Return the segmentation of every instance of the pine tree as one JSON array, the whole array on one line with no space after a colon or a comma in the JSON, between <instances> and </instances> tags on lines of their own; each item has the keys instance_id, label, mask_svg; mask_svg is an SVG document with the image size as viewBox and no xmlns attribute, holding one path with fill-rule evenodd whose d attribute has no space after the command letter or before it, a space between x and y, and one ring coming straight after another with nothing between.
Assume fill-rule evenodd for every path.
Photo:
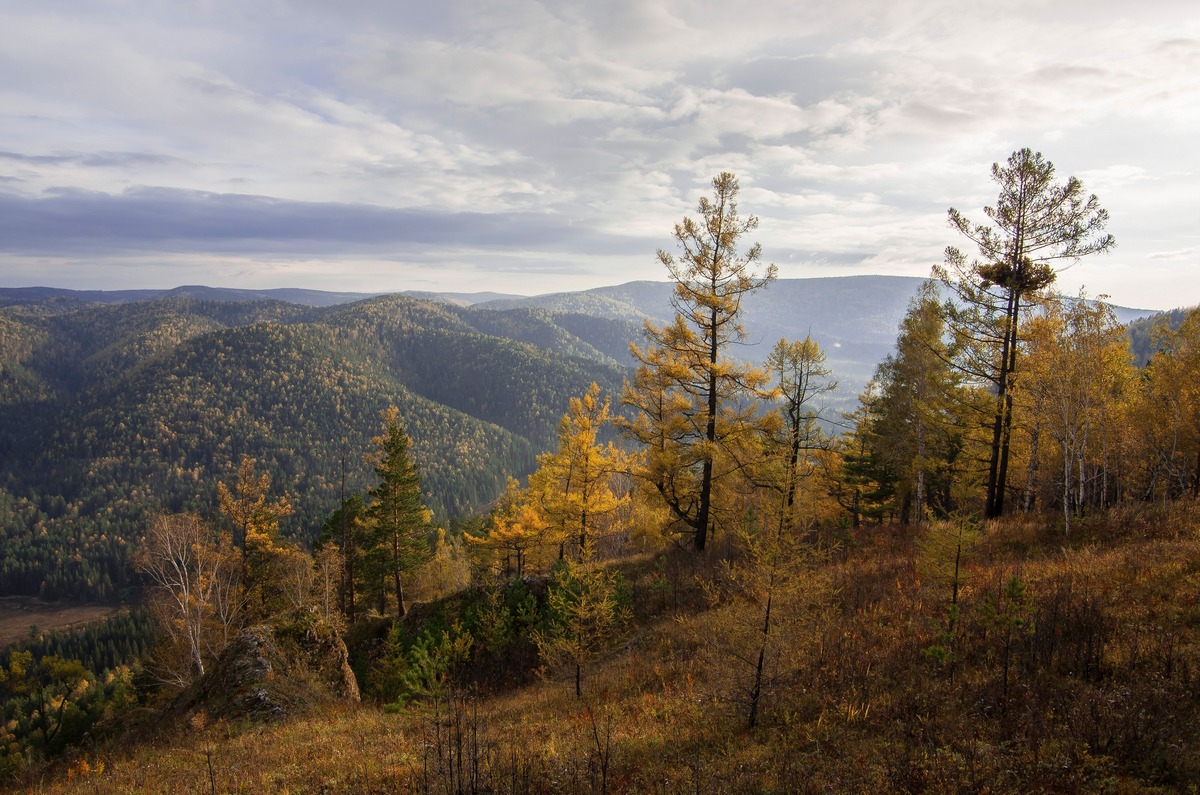
<instances>
[{"instance_id":1,"label":"pine tree","mask_svg":"<svg viewBox=\"0 0 1200 795\"><path fill-rule=\"evenodd\" d=\"M404 574L427 560L431 554L429 539L431 512L422 504L419 472L409 456L410 442L400 422L398 409L391 407L383 412L384 427L381 435L372 439L376 447L374 471L380 482L367 492L370 502L367 511L372 530L372 545L392 582L397 602L397 614L402 617L406 614L403 584Z\"/></svg>"},{"instance_id":2,"label":"pine tree","mask_svg":"<svg viewBox=\"0 0 1200 795\"><path fill-rule=\"evenodd\" d=\"M966 400L958 394L958 378L949 364L954 354L945 342L945 325L935 282L926 282L914 298L901 324L895 351L877 368L875 377L880 389L871 438L876 454L895 475L902 521L923 522L928 514L943 515L953 509L952 488L961 464L958 459L963 442L962 415L955 409Z\"/></svg>"},{"instance_id":3,"label":"pine tree","mask_svg":"<svg viewBox=\"0 0 1200 795\"><path fill-rule=\"evenodd\" d=\"M956 364L968 378L991 387L994 397L986 488L985 516L993 518L1003 514L1013 424L1015 383L1018 370L1021 315L1056 278L1055 264L1110 250L1116 244L1113 236L1104 232L1109 217L1094 194L1085 199L1082 182L1072 176L1065 184L1054 183L1054 165L1028 148L1011 153L1006 165L992 164L992 179L1001 187L996 206L983 208L993 225L973 223L952 207L949 211L950 225L976 245L981 258L971 261L955 247L946 248L946 265L934 268L934 275L952 291L952 298L944 305L951 328L961 343Z\"/></svg>"}]
</instances>

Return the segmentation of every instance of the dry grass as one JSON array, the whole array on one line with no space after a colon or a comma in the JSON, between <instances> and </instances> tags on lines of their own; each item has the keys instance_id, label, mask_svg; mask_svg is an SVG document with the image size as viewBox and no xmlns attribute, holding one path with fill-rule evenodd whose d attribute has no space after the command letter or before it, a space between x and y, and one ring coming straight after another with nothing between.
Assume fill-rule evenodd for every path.
<instances>
[{"instance_id":1,"label":"dry grass","mask_svg":"<svg viewBox=\"0 0 1200 795\"><path fill-rule=\"evenodd\" d=\"M915 530L867 530L816 566L792 601L793 621L778 648L761 726L748 731L735 693L740 680L733 628L757 621L762 604L733 598L708 606L694 577L716 577L719 565L649 559L626 573L638 592L640 625L629 641L589 672L582 701L566 681L542 681L518 690L431 707L425 704L394 715L370 706L345 706L270 726L195 725L127 750L96 748L22 788L34 792L94 793L695 792L1181 792L1200 778L1200 536L1196 505L1130 510L1084 523L1070 540L1036 521L1018 519L991 527L970 565L951 659L942 665L926 653L945 633L947 593L941 584L920 580ZM991 598L1003 612L1003 590L1015 575L1029 594L1024 624L1007 635L984 607ZM1006 639L1010 665L1006 689L1002 677Z\"/></svg>"},{"instance_id":2,"label":"dry grass","mask_svg":"<svg viewBox=\"0 0 1200 795\"><path fill-rule=\"evenodd\" d=\"M45 602L29 597L0 597L0 648L29 638L31 626L36 626L39 632L67 629L101 621L121 612L124 608L101 605L63 605Z\"/></svg>"}]
</instances>

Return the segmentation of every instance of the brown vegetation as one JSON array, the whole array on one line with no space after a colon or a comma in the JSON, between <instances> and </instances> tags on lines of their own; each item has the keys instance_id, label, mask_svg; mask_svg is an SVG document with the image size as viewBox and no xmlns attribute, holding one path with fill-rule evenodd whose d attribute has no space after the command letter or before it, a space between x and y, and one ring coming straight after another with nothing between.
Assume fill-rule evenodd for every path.
<instances>
[{"instance_id":1,"label":"brown vegetation","mask_svg":"<svg viewBox=\"0 0 1200 795\"><path fill-rule=\"evenodd\" d=\"M761 608L732 588L719 600L699 584L721 580L726 561L684 555L626 564L638 623L625 645L592 667L583 700L559 677L491 696L459 687L441 699L387 712L372 706L335 705L303 718L263 727L197 719L173 736L125 750L97 747L31 788L36 792L182 792L262 792L978 792L983 791L1164 792L1182 789L1200 775L1200 708L1194 696L1200 674L1200 600L1200 505L1187 501L1167 507L1140 505L1089 518L1066 547L1054 523L1023 516L989 525L971 553L959 595L960 617L950 638L944 621L951 593L942 579L920 575L919 528L888 526L856 532L808 567L788 632L779 633L757 728L748 730L737 698L739 667L730 663L732 629L761 615Z\"/></svg>"},{"instance_id":2,"label":"brown vegetation","mask_svg":"<svg viewBox=\"0 0 1200 795\"><path fill-rule=\"evenodd\" d=\"M103 620L120 612L123 608L105 605L71 605L49 602L27 597L0 597L0 648L30 637L32 627L36 627L38 631L48 631L72 628Z\"/></svg>"}]
</instances>

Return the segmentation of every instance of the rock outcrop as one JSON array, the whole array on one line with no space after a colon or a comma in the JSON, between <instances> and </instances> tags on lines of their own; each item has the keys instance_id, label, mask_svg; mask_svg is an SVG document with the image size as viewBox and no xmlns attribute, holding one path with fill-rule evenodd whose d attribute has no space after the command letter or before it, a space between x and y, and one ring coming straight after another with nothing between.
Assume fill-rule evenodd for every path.
<instances>
[{"instance_id":1,"label":"rock outcrop","mask_svg":"<svg viewBox=\"0 0 1200 795\"><path fill-rule=\"evenodd\" d=\"M359 701L359 688L350 665L346 647L335 631L319 623L301 618L277 626L261 625L245 629L225 648L213 666L198 680L178 696L168 711L173 719L184 719L202 712L208 719L276 721L334 701Z\"/></svg>"}]
</instances>

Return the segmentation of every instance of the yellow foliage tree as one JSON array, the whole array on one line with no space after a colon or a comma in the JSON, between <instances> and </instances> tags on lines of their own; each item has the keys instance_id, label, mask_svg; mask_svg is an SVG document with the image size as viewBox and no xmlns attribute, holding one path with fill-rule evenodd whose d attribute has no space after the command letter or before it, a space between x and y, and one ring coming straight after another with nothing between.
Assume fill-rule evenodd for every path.
<instances>
[{"instance_id":1,"label":"yellow foliage tree","mask_svg":"<svg viewBox=\"0 0 1200 795\"><path fill-rule=\"evenodd\" d=\"M192 515L165 515L154 518L134 556L134 567L149 580L148 603L164 638L151 668L164 683L182 688L204 673L207 665L227 644L241 617L239 593L241 561L228 533L217 533L199 517Z\"/></svg>"},{"instance_id":2,"label":"yellow foliage tree","mask_svg":"<svg viewBox=\"0 0 1200 795\"><path fill-rule=\"evenodd\" d=\"M286 495L274 500L269 500L270 480L269 474L256 472L256 459L243 455L232 487L218 482L218 501L220 512L232 526L241 540L243 549L243 567L242 584L248 610L257 617L265 617L278 607L281 594L278 581L287 558L296 547L283 541L279 533L279 522L292 513L292 507Z\"/></svg>"},{"instance_id":3,"label":"yellow foliage tree","mask_svg":"<svg viewBox=\"0 0 1200 795\"><path fill-rule=\"evenodd\" d=\"M465 532L464 537L473 551L477 568L494 570L503 577L513 576L523 578L531 554L553 543L548 522L531 503L528 491L521 488L516 479L509 477L504 493L490 516L486 534L479 537Z\"/></svg>"},{"instance_id":4,"label":"yellow foliage tree","mask_svg":"<svg viewBox=\"0 0 1200 795\"><path fill-rule=\"evenodd\" d=\"M646 323L646 349L633 346L632 353L642 363L622 399L635 410L635 418L623 424L630 436L646 446L645 465L639 474L651 483L691 539L695 550L702 551L713 528L730 519L714 499L721 479L741 473L741 463L728 456L729 448L754 429L752 398L760 395L768 380L765 372L728 358L728 347L746 338L740 319L744 297L775 279L776 269L770 264L760 273L754 272L762 253L758 243L739 253L739 239L758 226L758 218L738 216L738 179L726 171L712 180L713 196L699 199L700 222L687 218L675 226L674 235L680 250L679 256L660 250L657 255L675 282L675 320L661 328Z\"/></svg>"},{"instance_id":5,"label":"yellow foliage tree","mask_svg":"<svg viewBox=\"0 0 1200 795\"><path fill-rule=\"evenodd\" d=\"M830 379L832 372L827 366L825 354L810 336L798 341L779 340L768 359L767 367L776 380L780 403L777 416L781 426L767 437L774 454L768 457L773 469L780 470L772 480L781 493L782 501L779 520L781 529L794 527L798 522L796 497L801 484L816 472L815 452L828 445L818 424L819 408L813 405L814 398L837 388L837 382Z\"/></svg>"},{"instance_id":6,"label":"yellow foliage tree","mask_svg":"<svg viewBox=\"0 0 1200 795\"><path fill-rule=\"evenodd\" d=\"M1059 491L1066 534L1070 532L1072 517L1089 505L1101 506L1109 502L1109 473L1115 469L1112 459L1119 421L1134 375L1128 342L1110 307L1088 301L1082 296L1074 300L1049 302L1043 315L1031 321L1026 335L1029 343L1028 370L1023 388L1034 396L1033 404L1039 409L1033 428L1044 428L1055 442L1060 459Z\"/></svg>"},{"instance_id":7,"label":"yellow foliage tree","mask_svg":"<svg viewBox=\"0 0 1200 795\"><path fill-rule=\"evenodd\" d=\"M609 420L610 400L600 399L600 387L593 382L585 395L570 400L569 411L560 421L558 433L559 443L557 451L545 453L538 457L539 468L529 478L529 493L561 548L567 544L575 544L577 561L588 557L598 535L602 533L607 519L629 502L628 494L618 495L614 489L617 479L626 473L629 465L627 456L610 442L602 443L598 440L599 431Z\"/></svg>"},{"instance_id":8,"label":"yellow foliage tree","mask_svg":"<svg viewBox=\"0 0 1200 795\"><path fill-rule=\"evenodd\" d=\"M1150 462L1145 492L1146 496L1160 494L1165 499L1190 493L1194 496L1200 495L1200 384L1196 375L1200 370L1200 309L1191 309L1177 329L1162 328L1156 335L1156 352L1147 367L1148 376L1144 403L1140 415L1145 458Z\"/></svg>"}]
</instances>

